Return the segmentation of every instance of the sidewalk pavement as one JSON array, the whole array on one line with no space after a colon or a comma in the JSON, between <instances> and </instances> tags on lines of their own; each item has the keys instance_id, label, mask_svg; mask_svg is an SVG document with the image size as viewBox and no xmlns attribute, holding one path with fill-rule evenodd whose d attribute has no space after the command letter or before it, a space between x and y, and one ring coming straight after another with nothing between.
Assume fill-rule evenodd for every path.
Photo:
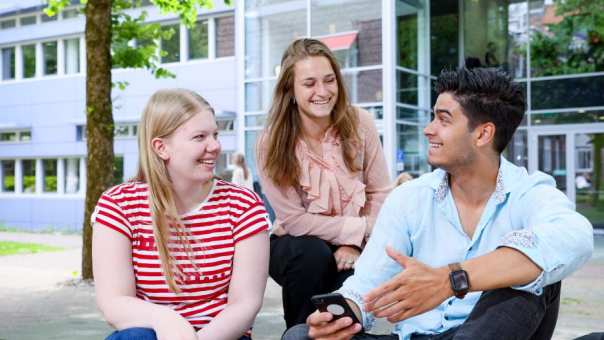
<instances>
[{"instance_id":1,"label":"sidewalk pavement","mask_svg":"<svg viewBox=\"0 0 604 340\"><path fill-rule=\"evenodd\" d=\"M81 257L81 235L65 235L0 232L0 240L9 240L21 242L32 242L64 247L65 251L0 257L0 316L0 340L102 339L113 330L105 323L95 305L93 287L89 284L78 280ZM563 282L560 315L553 340L573 339L581 335L596 331L604 331L604 247L604 237L597 237L595 254L588 264ZM280 287L269 278L263 307L254 324L253 334L254 340L278 340L285 327L282 316ZM388 325L384 322L378 325L378 333L387 333Z\"/></svg>"}]
</instances>

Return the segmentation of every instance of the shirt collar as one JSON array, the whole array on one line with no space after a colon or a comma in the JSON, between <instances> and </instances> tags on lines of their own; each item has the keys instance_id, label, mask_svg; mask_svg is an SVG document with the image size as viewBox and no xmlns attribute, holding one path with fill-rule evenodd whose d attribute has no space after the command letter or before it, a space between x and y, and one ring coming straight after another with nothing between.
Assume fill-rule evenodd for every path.
<instances>
[{"instance_id":1,"label":"shirt collar","mask_svg":"<svg viewBox=\"0 0 604 340\"><path fill-rule=\"evenodd\" d=\"M509 168L514 167L502 156L500 156L500 165L496 181L495 191L493 195L498 205L504 202L506 198L506 194L510 192L511 186L509 173L510 175L513 171ZM449 174L445 171L441 169L437 169L435 172L435 177L431 184L432 188L435 190L434 194L435 200L439 203L443 201L449 192Z\"/></svg>"}]
</instances>

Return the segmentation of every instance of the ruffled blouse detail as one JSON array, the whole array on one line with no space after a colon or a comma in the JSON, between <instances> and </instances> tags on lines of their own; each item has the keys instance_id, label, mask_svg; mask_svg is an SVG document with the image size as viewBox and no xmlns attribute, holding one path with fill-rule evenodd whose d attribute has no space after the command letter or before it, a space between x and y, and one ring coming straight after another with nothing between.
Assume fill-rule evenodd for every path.
<instances>
[{"instance_id":1,"label":"ruffled blouse detail","mask_svg":"<svg viewBox=\"0 0 604 340\"><path fill-rule=\"evenodd\" d=\"M351 173L346 166L343 158L340 140L331 128L326 131L322 141L323 157L321 157L310 150L304 140L299 140L296 149L296 155L300 165L300 174L299 181L301 188L306 194L305 205L307 204L307 212L332 216L338 215L345 216L360 216L360 212L366 203L365 184L361 182L358 173Z\"/></svg>"}]
</instances>

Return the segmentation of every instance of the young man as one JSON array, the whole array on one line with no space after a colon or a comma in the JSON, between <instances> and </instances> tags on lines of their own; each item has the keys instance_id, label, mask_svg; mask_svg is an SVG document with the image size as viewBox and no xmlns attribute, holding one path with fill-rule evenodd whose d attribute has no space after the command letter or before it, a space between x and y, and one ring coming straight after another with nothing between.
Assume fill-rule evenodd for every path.
<instances>
[{"instance_id":1,"label":"young man","mask_svg":"<svg viewBox=\"0 0 604 340\"><path fill-rule=\"evenodd\" d=\"M530 174L500 156L524 116L525 104L520 86L499 70L478 68L470 70L464 68L457 71L444 71L437 80L436 89L439 94L434 110L434 120L423 130L429 142L428 162L439 169L395 189L386 200L380 212L372 235L356 265L354 275L347 280L339 291L355 311L366 330L370 329L375 317L384 317L394 324L393 335L372 335L360 332L362 327L347 317L334 321L330 313L313 313L304 325L295 326L284 335L284 339L460 339L550 339L556 324L560 294L560 282L588 260L593 250L593 230L589 222L574 210L574 205L557 189L551 177L539 172Z\"/></svg>"}]
</instances>

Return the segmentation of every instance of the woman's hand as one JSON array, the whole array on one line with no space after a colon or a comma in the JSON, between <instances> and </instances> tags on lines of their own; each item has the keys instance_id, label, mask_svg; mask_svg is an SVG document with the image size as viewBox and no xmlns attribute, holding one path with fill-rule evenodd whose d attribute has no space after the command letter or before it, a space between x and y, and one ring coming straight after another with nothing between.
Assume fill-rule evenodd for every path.
<instances>
[{"instance_id":1,"label":"woman's hand","mask_svg":"<svg viewBox=\"0 0 604 340\"><path fill-rule=\"evenodd\" d=\"M188 321L175 311L166 309L159 313L155 313L152 316L153 330L154 328L158 340L197 340L197 335L194 328L192 326Z\"/></svg>"},{"instance_id":2,"label":"woman's hand","mask_svg":"<svg viewBox=\"0 0 604 340\"><path fill-rule=\"evenodd\" d=\"M360 251L356 248L351 246L344 246L339 247L334 253L334 257L336 262L338 272L339 271L347 270L353 268L356 261L360 255Z\"/></svg>"}]
</instances>

